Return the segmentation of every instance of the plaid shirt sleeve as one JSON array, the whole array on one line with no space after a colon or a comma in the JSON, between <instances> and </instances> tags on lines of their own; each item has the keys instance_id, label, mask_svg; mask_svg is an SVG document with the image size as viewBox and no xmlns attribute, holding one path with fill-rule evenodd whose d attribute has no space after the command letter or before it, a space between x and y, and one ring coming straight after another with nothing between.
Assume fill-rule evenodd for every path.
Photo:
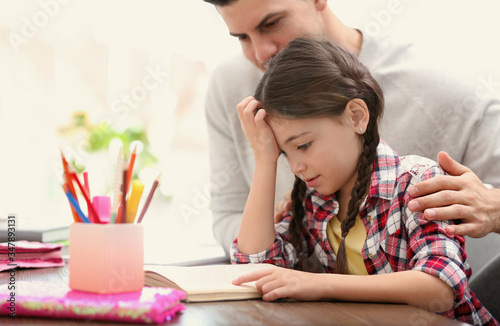
<instances>
[{"instance_id":1,"label":"plaid shirt sleeve","mask_svg":"<svg viewBox=\"0 0 500 326\"><path fill-rule=\"evenodd\" d=\"M234 240L230 250L231 256L231 263L235 264L254 263L269 263L277 266L294 269L300 269L301 265L298 253L294 247L289 241L289 234L288 230L291 218L290 212L286 212L283 219L279 223L275 225L276 234L274 243L267 250L254 254L246 255L239 252L237 239ZM307 245L303 237L303 248L307 248Z\"/></svg>"},{"instance_id":2,"label":"plaid shirt sleeve","mask_svg":"<svg viewBox=\"0 0 500 326\"><path fill-rule=\"evenodd\" d=\"M424 216L423 212L414 213L409 210L407 205L410 199L406 191L404 198L405 215L407 217L405 222L408 233L408 241L407 252L409 260L409 267L413 270L418 270L437 277L448 284L454 290L454 308L458 305L462 299L467 289L467 279L466 270L471 271L465 264L466 254L464 250L465 245L465 241L463 237L450 235L446 232L445 227L454 222L450 221L428 221ZM439 167L433 166L423 171L418 178L410 177L408 187L422 180L428 179L437 175L442 175L443 173Z\"/></svg>"}]
</instances>

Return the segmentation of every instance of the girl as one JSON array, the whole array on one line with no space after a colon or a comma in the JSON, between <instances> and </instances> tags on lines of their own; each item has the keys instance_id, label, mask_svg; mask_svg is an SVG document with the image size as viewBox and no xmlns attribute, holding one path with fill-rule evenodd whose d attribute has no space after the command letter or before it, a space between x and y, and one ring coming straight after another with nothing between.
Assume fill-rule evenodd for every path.
<instances>
[{"instance_id":1,"label":"girl","mask_svg":"<svg viewBox=\"0 0 500 326\"><path fill-rule=\"evenodd\" d=\"M443 173L435 162L421 157L412 156L399 158L391 148L379 139L378 126L384 104L381 88L367 70L354 55L326 41L302 38L292 42L275 57L259 84L255 96L244 100L237 106L240 122L255 156L255 169L250 192L245 208L238 236L231 249L233 263L271 263L285 268L265 270L244 275L234 280L234 285L255 281L265 300L274 300L285 297L306 300L332 299L336 300L405 303L421 307L473 324L498 324L467 287L471 271L465 260L465 240L461 237L448 235L445 230L447 221L427 221L421 213L413 213L408 208L408 188L417 182ZM277 160L280 154L286 155L291 170L295 175L291 210L276 227L273 222L274 200Z\"/></svg>"}]
</instances>

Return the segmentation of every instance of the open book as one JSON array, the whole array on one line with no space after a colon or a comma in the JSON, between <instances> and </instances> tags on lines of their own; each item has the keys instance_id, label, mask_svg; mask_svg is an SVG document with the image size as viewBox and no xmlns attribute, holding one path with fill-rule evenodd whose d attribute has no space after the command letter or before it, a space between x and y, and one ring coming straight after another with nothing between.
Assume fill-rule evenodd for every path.
<instances>
[{"instance_id":1,"label":"open book","mask_svg":"<svg viewBox=\"0 0 500 326\"><path fill-rule=\"evenodd\" d=\"M266 264L242 264L234 265L226 264L224 265L186 266L171 266L145 265L145 285L153 287L169 287L179 289L185 292L187 296L185 301L190 302L215 301L257 299L261 297L255 286L255 281L238 286L232 284L232 280L241 275L258 270L272 268L276 268L276 265Z\"/></svg>"}]
</instances>

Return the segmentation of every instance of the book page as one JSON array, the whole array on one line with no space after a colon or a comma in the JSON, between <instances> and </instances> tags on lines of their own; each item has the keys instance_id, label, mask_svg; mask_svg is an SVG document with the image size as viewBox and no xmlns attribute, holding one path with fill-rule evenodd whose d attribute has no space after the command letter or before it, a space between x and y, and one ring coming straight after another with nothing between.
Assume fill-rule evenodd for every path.
<instances>
[{"instance_id":1,"label":"book page","mask_svg":"<svg viewBox=\"0 0 500 326\"><path fill-rule=\"evenodd\" d=\"M255 289L255 282L247 283L241 286L232 285L232 280L239 276L256 270L272 268L276 268L276 266L269 264L240 264L236 265L226 264L224 265L217 265L195 266L184 267L178 266L167 266L145 265L145 271L153 271L164 276L176 284L186 292L213 291L226 291L231 290L236 291L240 291L246 288Z\"/></svg>"}]
</instances>

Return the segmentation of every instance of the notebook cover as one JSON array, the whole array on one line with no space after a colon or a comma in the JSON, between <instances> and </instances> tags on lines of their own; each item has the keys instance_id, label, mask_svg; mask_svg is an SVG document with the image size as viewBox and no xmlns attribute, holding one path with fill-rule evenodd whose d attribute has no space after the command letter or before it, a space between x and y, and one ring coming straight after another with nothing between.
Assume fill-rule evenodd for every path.
<instances>
[{"instance_id":1,"label":"notebook cover","mask_svg":"<svg viewBox=\"0 0 500 326\"><path fill-rule=\"evenodd\" d=\"M28 241L20 240L22 241L8 242L0 243L0 254L6 254L12 252L13 250L17 253L30 253L49 252L61 249L64 245L60 243L43 243L35 241Z\"/></svg>"},{"instance_id":2,"label":"notebook cover","mask_svg":"<svg viewBox=\"0 0 500 326\"><path fill-rule=\"evenodd\" d=\"M169 288L157 288L145 287L139 292L135 292L115 294L97 294L71 290L67 283L52 283L36 281L17 281L11 285L5 284L0 287L0 315L43 317L73 319L112 321L147 324L160 324L170 320L176 314L186 308L180 301L185 297L184 292Z\"/></svg>"}]
</instances>

